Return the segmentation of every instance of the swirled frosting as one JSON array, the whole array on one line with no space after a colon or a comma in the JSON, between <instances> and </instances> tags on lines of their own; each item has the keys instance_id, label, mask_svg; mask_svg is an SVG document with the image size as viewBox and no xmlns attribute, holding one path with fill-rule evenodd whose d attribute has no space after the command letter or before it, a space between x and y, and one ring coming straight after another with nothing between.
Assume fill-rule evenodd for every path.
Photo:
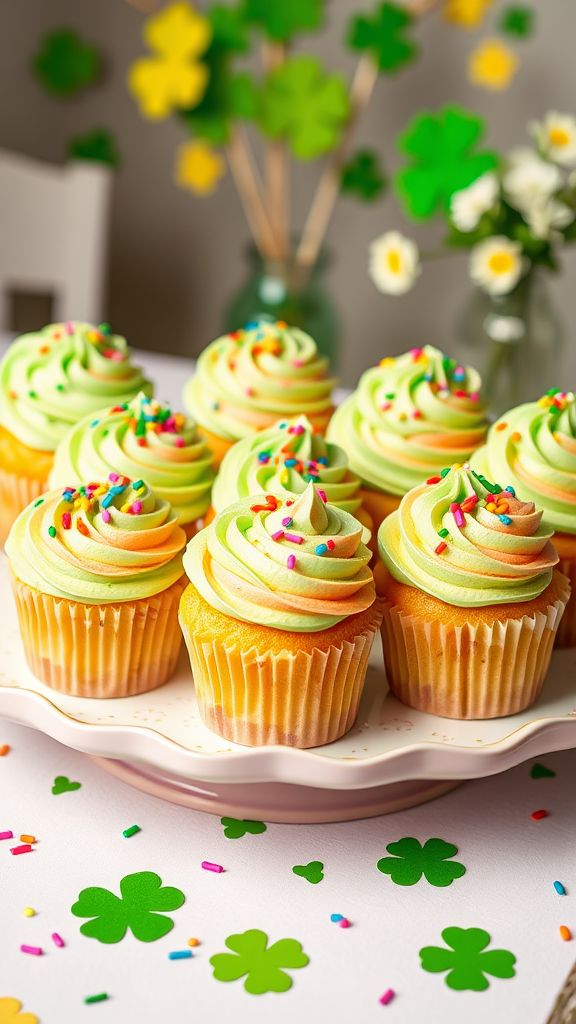
<instances>
[{"instance_id":1,"label":"swirled frosting","mask_svg":"<svg viewBox=\"0 0 576 1024\"><path fill-rule=\"evenodd\" d=\"M282 502L272 495L246 498L227 509L189 542L184 558L185 569L194 586L212 607L235 619L293 632L312 632L327 629L349 616L368 609L375 600L374 581L369 567L370 551L362 542L362 526L356 519L341 509L323 503L311 482L300 497Z\"/></svg>"},{"instance_id":2,"label":"swirled frosting","mask_svg":"<svg viewBox=\"0 0 576 1024\"><path fill-rule=\"evenodd\" d=\"M170 407L141 393L130 402L115 405L82 420L70 430L57 449L49 483L54 487L86 480L105 479L111 470L134 479L143 477L158 497L171 503L180 524L190 523L203 516L209 507L211 488L214 477L211 452L198 435L195 422L191 418L180 413L173 413Z\"/></svg>"},{"instance_id":3,"label":"swirled frosting","mask_svg":"<svg viewBox=\"0 0 576 1024\"><path fill-rule=\"evenodd\" d=\"M511 480L523 498L533 501L543 509L546 522L556 530L576 535L576 401L573 393L552 389L538 401L521 405L502 416L490 429L486 445L476 452L471 461L474 468L486 474Z\"/></svg>"},{"instance_id":4,"label":"swirled frosting","mask_svg":"<svg viewBox=\"0 0 576 1024\"><path fill-rule=\"evenodd\" d=\"M351 469L371 488L394 495L401 495L447 464L456 461L464 462L483 441L487 430L485 411L479 396L480 378L475 370L460 365L432 346L424 346L395 358L384 358L381 363L363 374L356 390L334 413L327 431L328 439L344 448L349 457Z\"/></svg>"},{"instance_id":5,"label":"swirled frosting","mask_svg":"<svg viewBox=\"0 0 576 1024\"><path fill-rule=\"evenodd\" d=\"M399 509L386 518L379 529L378 545L381 558L396 580L419 589L448 604L463 607L475 607L528 601L540 595L551 582L553 568L559 559L550 541L553 531L541 523L542 513L536 510L534 504L516 499L513 488L504 488L469 470L455 466L435 483L420 485L404 496Z\"/></svg>"},{"instance_id":6,"label":"swirled frosting","mask_svg":"<svg viewBox=\"0 0 576 1024\"><path fill-rule=\"evenodd\" d=\"M91 483L79 487L51 491L27 507L16 520L6 543L6 551L14 574L20 581L45 594L87 604L108 604L148 598L168 588L183 575L181 554L187 540L169 503L157 497L143 481L134 482L113 472L105 484Z\"/></svg>"},{"instance_id":7,"label":"swirled frosting","mask_svg":"<svg viewBox=\"0 0 576 1024\"><path fill-rule=\"evenodd\" d=\"M72 425L106 405L126 401L142 390L152 394L152 385L144 377L141 369L131 364L129 347L123 337L111 334L107 324L96 327L85 323L70 322L50 325L39 331L21 336L11 345L0 364L0 423L24 444L38 450L53 452Z\"/></svg>"},{"instance_id":8,"label":"swirled frosting","mask_svg":"<svg viewBox=\"0 0 576 1024\"><path fill-rule=\"evenodd\" d=\"M289 327L281 321L274 323L262 321L219 338L208 346L199 357L195 374L187 384L184 393L186 407L192 410L200 426L220 437L233 442L254 432L271 426L283 416L305 414L314 425L325 427L332 409L331 393L337 381L328 376L327 360L319 355L315 341L300 329Z\"/></svg>"},{"instance_id":9,"label":"swirled frosting","mask_svg":"<svg viewBox=\"0 0 576 1024\"><path fill-rule=\"evenodd\" d=\"M215 511L219 512L241 498L267 491L279 497L290 497L302 493L311 481L323 492L328 502L337 506L352 514L356 513L361 504L360 479L350 471L345 451L336 445L329 444L305 416L281 420L271 428L238 441L224 456L213 491L212 502Z\"/></svg>"}]
</instances>

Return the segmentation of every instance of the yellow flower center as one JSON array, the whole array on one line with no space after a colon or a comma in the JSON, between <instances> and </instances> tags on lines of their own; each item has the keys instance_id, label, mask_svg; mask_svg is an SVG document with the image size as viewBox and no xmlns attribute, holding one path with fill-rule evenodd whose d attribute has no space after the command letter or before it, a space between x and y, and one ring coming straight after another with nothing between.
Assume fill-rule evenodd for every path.
<instances>
[{"instance_id":1,"label":"yellow flower center","mask_svg":"<svg viewBox=\"0 0 576 1024\"><path fill-rule=\"evenodd\" d=\"M549 129L549 137L550 143L556 147L563 147L569 144L570 140L570 137L568 133L565 129L558 127Z\"/></svg>"},{"instance_id":2,"label":"yellow flower center","mask_svg":"<svg viewBox=\"0 0 576 1024\"><path fill-rule=\"evenodd\" d=\"M515 261L513 255L504 251L500 251L492 254L488 260L488 266L491 272L497 275L508 273L513 269Z\"/></svg>"},{"instance_id":3,"label":"yellow flower center","mask_svg":"<svg viewBox=\"0 0 576 1024\"><path fill-rule=\"evenodd\" d=\"M387 255L388 267L392 274L399 274L402 269L402 262L400 254L397 250L390 250Z\"/></svg>"}]
</instances>

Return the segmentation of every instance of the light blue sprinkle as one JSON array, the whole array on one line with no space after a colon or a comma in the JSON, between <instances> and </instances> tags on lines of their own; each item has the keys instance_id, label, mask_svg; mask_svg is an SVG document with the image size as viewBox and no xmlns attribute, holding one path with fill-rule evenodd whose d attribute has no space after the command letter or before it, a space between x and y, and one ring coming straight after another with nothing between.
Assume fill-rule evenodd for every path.
<instances>
[{"instance_id":1,"label":"light blue sprinkle","mask_svg":"<svg viewBox=\"0 0 576 1024\"><path fill-rule=\"evenodd\" d=\"M509 516L505 515L499 515L498 517L503 524L505 525L509 525L512 523L512 519Z\"/></svg>"},{"instance_id":2,"label":"light blue sprinkle","mask_svg":"<svg viewBox=\"0 0 576 1024\"><path fill-rule=\"evenodd\" d=\"M100 420L98 419L94 419L90 424L91 427L93 428L100 424Z\"/></svg>"},{"instance_id":3,"label":"light blue sprinkle","mask_svg":"<svg viewBox=\"0 0 576 1024\"><path fill-rule=\"evenodd\" d=\"M343 920L343 915L342 915L338 913L334 913L330 915L330 920L335 923L339 922L339 921Z\"/></svg>"},{"instance_id":4,"label":"light blue sprinkle","mask_svg":"<svg viewBox=\"0 0 576 1024\"><path fill-rule=\"evenodd\" d=\"M559 881L554 881L553 884L554 888L559 895L566 895L566 890L563 884Z\"/></svg>"},{"instance_id":5,"label":"light blue sprinkle","mask_svg":"<svg viewBox=\"0 0 576 1024\"><path fill-rule=\"evenodd\" d=\"M516 494L515 489L511 486L507 486L503 489L514 497L516 496Z\"/></svg>"},{"instance_id":6,"label":"light blue sprinkle","mask_svg":"<svg viewBox=\"0 0 576 1024\"><path fill-rule=\"evenodd\" d=\"M176 960L189 959L193 957L193 953L191 949L172 951L168 953L168 960Z\"/></svg>"},{"instance_id":7,"label":"light blue sprinkle","mask_svg":"<svg viewBox=\"0 0 576 1024\"><path fill-rule=\"evenodd\" d=\"M320 555L324 555L328 550L327 544L323 543L318 544L315 549L315 554Z\"/></svg>"}]
</instances>

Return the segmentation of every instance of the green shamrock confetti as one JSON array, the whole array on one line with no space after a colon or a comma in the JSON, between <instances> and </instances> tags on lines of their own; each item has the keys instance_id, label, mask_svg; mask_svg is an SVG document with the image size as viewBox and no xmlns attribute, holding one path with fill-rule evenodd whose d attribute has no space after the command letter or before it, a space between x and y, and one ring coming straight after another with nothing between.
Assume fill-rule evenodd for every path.
<instances>
[{"instance_id":1,"label":"green shamrock confetti","mask_svg":"<svg viewBox=\"0 0 576 1024\"><path fill-rule=\"evenodd\" d=\"M332 149L337 143L349 113L349 102L345 81L338 75L326 73L318 60L310 56L297 56L289 59L282 65L268 75L262 91L259 121L262 131L271 138L287 138L295 157L304 160L313 159Z\"/></svg>"},{"instance_id":2,"label":"green shamrock confetti","mask_svg":"<svg viewBox=\"0 0 576 1024\"><path fill-rule=\"evenodd\" d=\"M528 38L534 31L535 13L533 9L522 6L508 6L502 13L500 24L501 30L506 34L515 36L519 38Z\"/></svg>"},{"instance_id":3,"label":"green shamrock confetti","mask_svg":"<svg viewBox=\"0 0 576 1024\"><path fill-rule=\"evenodd\" d=\"M394 72L398 68L414 59L418 51L416 44L404 35L413 20L407 10L391 2L383 2L372 15L358 15L353 18L349 26L348 41L351 47L358 51L370 51L380 71L386 73Z\"/></svg>"},{"instance_id":4,"label":"green shamrock confetti","mask_svg":"<svg viewBox=\"0 0 576 1024\"><path fill-rule=\"evenodd\" d=\"M269 992L285 992L293 985L293 979L285 971L305 967L309 962L309 957L303 952L301 943L291 938L281 939L268 948L268 936L262 930L252 929L239 934L229 935L224 944L233 952L213 955L210 959L215 979L225 982L235 981L245 976L244 989L254 996Z\"/></svg>"},{"instance_id":5,"label":"green shamrock confetti","mask_svg":"<svg viewBox=\"0 0 576 1024\"><path fill-rule=\"evenodd\" d=\"M107 129L97 129L84 135L71 139L68 145L68 154L70 158L106 164L113 167L118 167L120 162L119 154L114 137Z\"/></svg>"},{"instance_id":6,"label":"green shamrock confetti","mask_svg":"<svg viewBox=\"0 0 576 1024\"><path fill-rule=\"evenodd\" d=\"M423 876L432 885L438 887L446 887L466 873L466 867L460 863L448 860L457 854L458 847L439 838L430 838L423 845L415 838L407 837L389 844L386 848L391 856L380 859L377 864L378 870L389 875L394 883L398 885L409 886L417 884Z\"/></svg>"},{"instance_id":7,"label":"green shamrock confetti","mask_svg":"<svg viewBox=\"0 0 576 1024\"><path fill-rule=\"evenodd\" d=\"M317 884L324 879L324 874L323 872L324 866L323 862L317 861L312 861L305 865L295 865L292 869L293 873L304 878L311 884Z\"/></svg>"},{"instance_id":8,"label":"green shamrock confetti","mask_svg":"<svg viewBox=\"0 0 576 1024\"><path fill-rule=\"evenodd\" d=\"M271 2L271 0L245 0L244 7L246 20L260 26L269 38L279 42L285 42L291 40L298 32L313 31L321 27L323 20L323 0L280 0L280 2Z\"/></svg>"},{"instance_id":9,"label":"green shamrock confetti","mask_svg":"<svg viewBox=\"0 0 576 1024\"><path fill-rule=\"evenodd\" d=\"M360 150L351 157L344 165L341 172L341 190L345 193L353 194L368 202L381 194L386 185L386 178L380 167L378 154L370 150Z\"/></svg>"},{"instance_id":10,"label":"green shamrock confetti","mask_svg":"<svg viewBox=\"0 0 576 1024\"><path fill-rule=\"evenodd\" d=\"M486 975L503 979L514 978L516 958L511 952L502 949L486 950L492 939L488 932L478 928L463 929L458 927L448 927L442 931L442 938L449 948L432 946L425 947L420 950L421 965L424 970L434 973L448 972L445 982L451 988L458 991L484 991L490 986Z\"/></svg>"},{"instance_id":11,"label":"green shamrock confetti","mask_svg":"<svg viewBox=\"0 0 576 1024\"><path fill-rule=\"evenodd\" d=\"M123 939L127 931L131 930L135 938L143 942L151 942L163 937L174 928L174 921L162 912L178 910L185 901L184 893L176 887L162 887L162 879L154 872L144 871L124 876L120 883L121 898L104 888L92 887L82 890L70 911L77 917L92 918L80 927L81 934L104 943L117 943Z\"/></svg>"},{"instance_id":12,"label":"green shamrock confetti","mask_svg":"<svg viewBox=\"0 0 576 1024\"><path fill-rule=\"evenodd\" d=\"M97 48L81 39L75 32L69 29L62 29L50 33L42 39L40 48L33 61L34 70L44 87L53 94L64 97L72 96L83 88L93 84L100 75L102 67L102 58Z\"/></svg>"},{"instance_id":13,"label":"green shamrock confetti","mask_svg":"<svg viewBox=\"0 0 576 1024\"><path fill-rule=\"evenodd\" d=\"M542 764L537 762L532 765L530 772L530 776L534 779L543 778L551 778L556 777L556 772Z\"/></svg>"},{"instance_id":14,"label":"green shamrock confetti","mask_svg":"<svg viewBox=\"0 0 576 1024\"><path fill-rule=\"evenodd\" d=\"M53 795L59 795L66 792L76 791L81 788L82 783L75 781L71 781L67 776L57 776L54 780L51 791Z\"/></svg>"},{"instance_id":15,"label":"green shamrock confetti","mask_svg":"<svg viewBox=\"0 0 576 1024\"><path fill-rule=\"evenodd\" d=\"M252 820L242 820L229 817L223 817L220 822L224 827L224 836L231 839L241 838L248 834L257 835L266 831L267 827L263 822Z\"/></svg>"},{"instance_id":16,"label":"green shamrock confetti","mask_svg":"<svg viewBox=\"0 0 576 1024\"><path fill-rule=\"evenodd\" d=\"M407 129L399 138L399 149L413 159L413 163L398 172L395 181L396 187L410 214L417 219L428 219L442 206L448 210L453 193L468 186L483 174L492 169L498 164L498 155L491 151L476 152L474 148L482 138L485 123L483 119L459 107L447 106L436 113L425 112L413 118Z\"/></svg>"}]
</instances>

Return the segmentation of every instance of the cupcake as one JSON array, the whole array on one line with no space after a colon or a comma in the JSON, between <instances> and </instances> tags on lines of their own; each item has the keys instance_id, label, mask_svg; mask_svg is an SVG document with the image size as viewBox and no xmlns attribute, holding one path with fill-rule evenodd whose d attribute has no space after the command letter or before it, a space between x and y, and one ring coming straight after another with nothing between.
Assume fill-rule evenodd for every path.
<instances>
[{"instance_id":1,"label":"cupcake","mask_svg":"<svg viewBox=\"0 0 576 1024\"><path fill-rule=\"evenodd\" d=\"M439 472L442 467L455 461L464 462L483 441L487 430L486 414L480 396L480 378L475 370L460 365L432 346L424 346L395 358L384 358L379 365L363 373L356 390L334 413L327 432L328 439L344 448L348 455L351 468L363 481L362 499L376 530L385 516L398 507L401 497L413 487Z\"/></svg>"},{"instance_id":2,"label":"cupcake","mask_svg":"<svg viewBox=\"0 0 576 1024\"><path fill-rule=\"evenodd\" d=\"M290 328L284 323L263 321L248 325L243 329L223 336L210 344L199 357L195 374L187 384L184 393L185 404L193 413L219 464L227 450L238 440L272 426L279 418L305 414L315 427L324 431L332 412L332 391L337 381L328 375L327 360L319 355L316 344L311 337L298 328Z\"/></svg>"},{"instance_id":3,"label":"cupcake","mask_svg":"<svg viewBox=\"0 0 576 1024\"><path fill-rule=\"evenodd\" d=\"M559 567L570 580L572 592L555 641L558 646L576 646L576 401L573 393L552 389L538 401L521 405L505 414L491 427L486 444L473 456L472 465L477 470L496 479L505 479L511 481L521 499L533 501L542 509L547 525L554 529L554 544L560 557Z\"/></svg>"},{"instance_id":4,"label":"cupcake","mask_svg":"<svg viewBox=\"0 0 576 1024\"><path fill-rule=\"evenodd\" d=\"M255 435L251 435L236 443L227 453L222 461L212 495L212 505L215 512L219 513L232 504L245 497L268 492L282 499L293 497L304 492L311 481L323 499L353 515L369 528L372 522L362 507L359 478L350 470L346 454L339 446L328 443L305 415L282 420L270 428Z\"/></svg>"},{"instance_id":5,"label":"cupcake","mask_svg":"<svg viewBox=\"0 0 576 1024\"><path fill-rule=\"evenodd\" d=\"M187 538L169 504L156 496L145 483L112 473L106 483L50 491L26 507L13 525L6 544L24 649L30 668L39 679L56 690L73 696L113 698L144 692L163 684L173 672L181 644L177 606L185 586L181 557Z\"/></svg>"},{"instance_id":6,"label":"cupcake","mask_svg":"<svg viewBox=\"0 0 576 1024\"><path fill-rule=\"evenodd\" d=\"M564 574L553 570L559 559L550 539L552 532L533 503L519 500L512 489L504 488L458 464L442 473L437 483L418 485L403 498L399 507L382 522L377 538L384 569L377 572L377 587L385 601L382 632L387 677L393 693L407 705L449 718L482 719L515 714L537 699L549 664L554 638L570 591Z\"/></svg>"},{"instance_id":7,"label":"cupcake","mask_svg":"<svg viewBox=\"0 0 576 1024\"><path fill-rule=\"evenodd\" d=\"M191 538L209 507L214 474L212 454L198 434L194 420L180 413L173 413L170 407L150 398L142 392L130 402L117 404L82 420L69 431L56 450L54 466L50 475L50 486L54 488L87 480L106 479L112 470L135 480L142 476L158 497L170 503L178 521Z\"/></svg>"},{"instance_id":8,"label":"cupcake","mask_svg":"<svg viewBox=\"0 0 576 1024\"><path fill-rule=\"evenodd\" d=\"M370 648L382 617L369 567L370 551L362 542L362 525L343 509L323 503L311 482L299 497L282 501L271 495L245 498L228 508L189 542L183 561L190 581L180 603L180 619L191 661L200 711L205 724L228 740L250 745L279 744L303 748L328 743L348 732L354 722L364 682Z\"/></svg>"},{"instance_id":9,"label":"cupcake","mask_svg":"<svg viewBox=\"0 0 576 1024\"><path fill-rule=\"evenodd\" d=\"M152 388L139 369L132 364L125 338L111 334L106 324L96 328L89 324L69 322L65 324L53 324L39 331L21 336L10 347L0 364L0 544L4 541L11 525L19 512L47 489L54 450L70 428L86 415L93 414L107 404L124 402L142 390L151 393Z\"/></svg>"}]
</instances>

